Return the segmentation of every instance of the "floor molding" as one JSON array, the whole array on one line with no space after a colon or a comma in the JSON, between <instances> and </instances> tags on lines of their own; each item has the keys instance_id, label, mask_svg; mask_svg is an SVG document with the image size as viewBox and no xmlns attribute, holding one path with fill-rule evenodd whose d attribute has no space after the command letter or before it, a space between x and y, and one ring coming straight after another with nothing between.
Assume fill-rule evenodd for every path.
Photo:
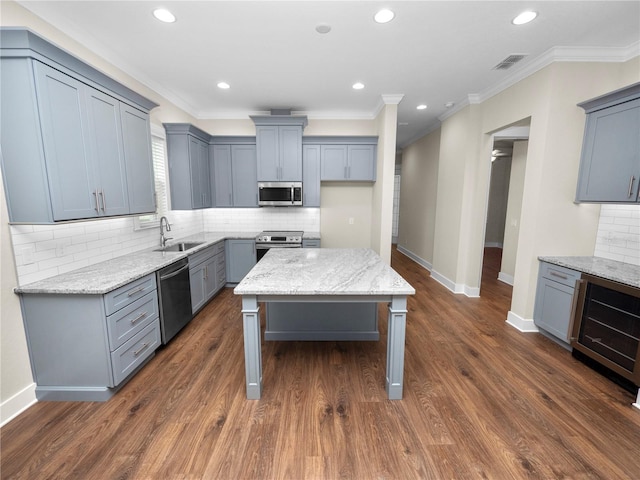
<instances>
[{"instance_id":1,"label":"floor molding","mask_svg":"<svg viewBox=\"0 0 640 480\"><path fill-rule=\"evenodd\" d=\"M507 274L503 272L499 272L498 276L498 280L499 280L511 286L513 286L514 278L512 275Z\"/></svg>"},{"instance_id":2,"label":"floor molding","mask_svg":"<svg viewBox=\"0 0 640 480\"><path fill-rule=\"evenodd\" d=\"M398 251L411 259L427 270L431 272L432 270L432 264L429 262L423 259L414 253L407 249L399 245L397 247Z\"/></svg>"},{"instance_id":3,"label":"floor molding","mask_svg":"<svg viewBox=\"0 0 640 480\"><path fill-rule=\"evenodd\" d=\"M509 311L507 316L506 323L507 323L522 332L539 332L538 328L535 325L533 319L526 319L520 316L512 311Z\"/></svg>"},{"instance_id":4,"label":"floor molding","mask_svg":"<svg viewBox=\"0 0 640 480\"><path fill-rule=\"evenodd\" d=\"M0 404L0 427L5 425L37 402L36 395L36 383L32 383L19 392L17 393Z\"/></svg>"}]
</instances>

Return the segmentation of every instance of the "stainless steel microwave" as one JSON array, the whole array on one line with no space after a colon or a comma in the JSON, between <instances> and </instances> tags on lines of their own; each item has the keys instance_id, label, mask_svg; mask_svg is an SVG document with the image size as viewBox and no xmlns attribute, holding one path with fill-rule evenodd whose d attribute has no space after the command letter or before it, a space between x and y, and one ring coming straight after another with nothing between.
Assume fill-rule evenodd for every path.
<instances>
[{"instance_id":1,"label":"stainless steel microwave","mask_svg":"<svg viewBox=\"0 0 640 480\"><path fill-rule=\"evenodd\" d=\"M258 202L259 206L302 206L302 182L258 182L259 201Z\"/></svg>"}]
</instances>

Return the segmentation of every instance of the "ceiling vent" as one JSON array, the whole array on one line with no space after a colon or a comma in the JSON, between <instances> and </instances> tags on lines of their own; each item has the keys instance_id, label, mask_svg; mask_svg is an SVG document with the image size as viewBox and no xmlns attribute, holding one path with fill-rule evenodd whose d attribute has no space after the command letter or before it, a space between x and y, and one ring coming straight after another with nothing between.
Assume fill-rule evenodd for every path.
<instances>
[{"instance_id":1,"label":"ceiling vent","mask_svg":"<svg viewBox=\"0 0 640 480\"><path fill-rule=\"evenodd\" d=\"M525 54L512 54L507 57L495 66L492 68L495 70L505 70L510 68L517 63L523 59L528 55Z\"/></svg>"}]
</instances>

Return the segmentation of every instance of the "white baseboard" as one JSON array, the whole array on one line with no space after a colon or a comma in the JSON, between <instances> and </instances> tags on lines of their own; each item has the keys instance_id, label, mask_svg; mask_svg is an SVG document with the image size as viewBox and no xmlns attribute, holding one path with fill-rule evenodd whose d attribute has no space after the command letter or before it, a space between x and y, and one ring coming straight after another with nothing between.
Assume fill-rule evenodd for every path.
<instances>
[{"instance_id":1,"label":"white baseboard","mask_svg":"<svg viewBox=\"0 0 640 480\"><path fill-rule=\"evenodd\" d=\"M37 402L36 395L36 383L33 383L22 390L0 404L0 426L3 426L8 423L24 411Z\"/></svg>"},{"instance_id":2,"label":"white baseboard","mask_svg":"<svg viewBox=\"0 0 640 480\"><path fill-rule=\"evenodd\" d=\"M526 319L509 310L506 322L507 323L522 332L539 332L538 328L535 325L533 319Z\"/></svg>"},{"instance_id":3,"label":"white baseboard","mask_svg":"<svg viewBox=\"0 0 640 480\"><path fill-rule=\"evenodd\" d=\"M464 293L467 297L474 298L479 298L480 296L480 288L478 287L472 287L465 285L464 286Z\"/></svg>"},{"instance_id":4,"label":"white baseboard","mask_svg":"<svg viewBox=\"0 0 640 480\"><path fill-rule=\"evenodd\" d=\"M457 284L443 275L436 271L432 269L431 274L432 278L441 284L454 293L459 294L464 293L464 286L461 284Z\"/></svg>"},{"instance_id":5,"label":"white baseboard","mask_svg":"<svg viewBox=\"0 0 640 480\"><path fill-rule=\"evenodd\" d=\"M498 279L498 280L511 286L513 286L514 278L512 275L507 274L503 272L499 272Z\"/></svg>"},{"instance_id":6,"label":"white baseboard","mask_svg":"<svg viewBox=\"0 0 640 480\"><path fill-rule=\"evenodd\" d=\"M503 243L499 242L486 242L484 245L485 248L503 248Z\"/></svg>"},{"instance_id":7,"label":"white baseboard","mask_svg":"<svg viewBox=\"0 0 640 480\"><path fill-rule=\"evenodd\" d=\"M639 388L637 397L636 402L637 403L632 404L634 407L640 409L640 388Z\"/></svg>"},{"instance_id":8,"label":"white baseboard","mask_svg":"<svg viewBox=\"0 0 640 480\"><path fill-rule=\"evenodd\" d=\"M432 269L432 264L429 262L423 259L417 255L403 247L398 244L397 249L400 253L405 255L423 267L430 272Z\"/></svg>"}]
</instances>

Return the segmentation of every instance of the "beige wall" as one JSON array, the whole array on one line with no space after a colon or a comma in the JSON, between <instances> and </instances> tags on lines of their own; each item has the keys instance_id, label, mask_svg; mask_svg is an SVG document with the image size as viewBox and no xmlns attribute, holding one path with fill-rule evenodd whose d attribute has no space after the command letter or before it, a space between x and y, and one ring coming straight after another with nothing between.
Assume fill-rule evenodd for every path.
<instances>
[{"instance_id":1,"label":"beige wall","mask_svg":"<svg viewBox=\"0 0 640 480\"><path fill-rule=\"evenodd\" d=\"M379 254L386 263L391 264L391 253L393 218L393 201L396 149L397 104L386 104L378 115L377 122L377 129L379 138L377 154L376 181L373 186L372 195L372 211L371 248Z\"/></svg>"},{"instance_id":2,"label":"beige wall","mask_svg":"<svg viewBox=\"0 0 640 480\"><path fill-rule=\"evenodd\" d=\"M532 317L539 255L593 255L599 210L598 205L573 204L575 192L585 118L583 110L575 104L640 80L640 60L636 58L623 64L611 63L554 63L478 105L470 105L443 121L440 147L433 269L450 288L473 294L479 285L481 269L485 211L489 182L491 139L492 133L531 118L530 135L523 190L521 222L518 240L511 314L528 322Z\"/></svg>"},{"instance_id":3,"label":"beige wall","mask_svg":"<svg viewBox=\"0 0 640 480\"><path fill-rule=\"evenodd\" d=\"M515 264L517 256L517 246L519 235L519 227L521 219L522 201L523 189L528 145L528 141L516 141L513 145L513 151L511 163L507 204L504 233L502 258L500 270L500 275L505 275L512 280L515 274Z\"/></svg>"},{"instance_id":4,"label":"beige wall","mask_svg":"<svg viewBox=\"0 0 640 480\"><path fill-rule=\"evenodd\" d=\"M1 256L0 271L1 290L0 295L0 404L2 408L0 415L0 425L35 400L35 394L25 334L18 296L14 294L13 290L17 285L17 280L15 264L8 221L8 214L5 200L3 184L0 171L0 252Z\"/></svg>"},{"instance_id":5,"label":"beige wall","mask_svg":"<svg viewBox=\"0 0 640 480\"><path fill-rule=\"evenodd\" d=\"M400 193L398 247L419 258L421 263L430 268L433 261L438 170L441 130L439 128L404 149L402 153L402 168Z\"/></svg>"},{"instance_id":6,"label":"beige wall","mask_svg":"<svg viewBox=\"0 0 640 480\"><path fill-rule=\"evenodd\" d=\"M511 163L511 157L499 157L491 163L490 185L487 212L487 216L485 234L485 246L497 246L502 247L504 241L505 229L505 224L509 186Z\"/></svg>"}]
</instances>

